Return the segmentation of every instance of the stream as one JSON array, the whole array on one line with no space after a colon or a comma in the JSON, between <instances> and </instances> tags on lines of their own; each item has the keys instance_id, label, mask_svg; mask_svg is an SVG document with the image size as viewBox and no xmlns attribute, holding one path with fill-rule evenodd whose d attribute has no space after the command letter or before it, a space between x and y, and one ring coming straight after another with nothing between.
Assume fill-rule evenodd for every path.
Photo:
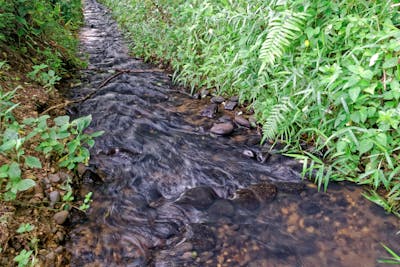
<instances>
[{"instance_id":1,"label":"stream","mask_svg":"<svg viewBox=\"0 0 400 267\"><path fill-rule=\"evenodd\" d=\"M205 99L195 100L173 85L168 74L129 55L128 46L108 10L94 0L85 0L85 24L81 32L81 49L89 58L89 67L82 72L82 85L74 87L70 93L72 98L78 98L97 90L91 98L72 107L70 112L74 117L92 114L93 120L89 131L105 130L105 134L96 140L89 166L83 176L82 195L91 190L94 194L91 207L84 218L72 220L72 229L67 246L72 257L70 266L252 266L382 266L376 261L388 256L380 243L400 252L400 221L361 196L362 188L346 183L330 184L327 193L318 192L315 185L301 180L301 165L294 160L266 152L268 148L259 146L260 137L256 131L235 125L234 133L226 137L211 134L210 129L215 122L230 120L234 113L218 113L215 118L201 117L201 112L208 103ZM113 79L101 86L104 81L114 75ZM119 74L118 70L130 70Z\"/></svg>"}]
</instances>

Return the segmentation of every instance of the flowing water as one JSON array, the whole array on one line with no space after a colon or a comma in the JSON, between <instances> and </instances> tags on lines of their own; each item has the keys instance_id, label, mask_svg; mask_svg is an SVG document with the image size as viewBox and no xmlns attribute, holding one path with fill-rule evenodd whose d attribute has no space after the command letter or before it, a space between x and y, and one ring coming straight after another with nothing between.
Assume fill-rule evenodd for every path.
<instances>
[{"instance_id":1,"label":"flowing water","mask_svg":"<svg viewBox=\"0 0 400 267\"><path fill-rule=\"evenodd\" d=\"M346 184L331 184L327 193L318 193L314 185L301 181L298 163L276 155L268 157L258 145L259 137L255 131L237 127L231 137L221 137L208 133L215 120L200 116L205 101L192 99L173 86L168 75L128 55L127 47L115 23L106 9L94 0L87 0L85 4L85 23L81 35L82 50L89 56L90 65L84 73L83 85L73 89L74 98L96 91L91 98L74 107L71 113L77 116L92 114L93 120L90 130L104 130L105 134L96 140L89 169L85 172L83 189L94 191L94 200L85 218L74 225L68 246L72 256L72 266L293 266L378 266L377 259L387 256L380 242L400 251L400 237L395 235L400 229L399 221L367 201L361 195L361 188ZM245 156L243 152L252 150L258 157ZM131 70L118 75L118 70Z\"/></svg>"}]
</instances>

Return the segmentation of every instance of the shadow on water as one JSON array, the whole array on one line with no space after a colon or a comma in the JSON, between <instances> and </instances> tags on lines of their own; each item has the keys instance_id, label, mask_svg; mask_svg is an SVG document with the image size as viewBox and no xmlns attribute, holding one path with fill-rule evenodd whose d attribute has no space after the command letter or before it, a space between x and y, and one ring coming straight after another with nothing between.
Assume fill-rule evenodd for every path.
<instances>
[{"instance_id":1,"label":"shadow on water","mask_svg":"<svg viewBox=\"0 0 400 267\"><path fill-rule=\"evenodd\" d=\"M208 132L214 120L199 116L203 103L181 94L173 87L167 74L157 71L141 61L131 58L116 25L105 8L92 0L87 0L85 4L86 24L81 33L82 49L89 55L90 65L84 72L84 85L73 90L74 98L98 90L94 96L74 108L76 116L93 114L92 130L105 130L105 135L97 139L92 155L90 168L87 172L84 187L94 192L94 200L85 220L75 225L68 246L72 256L72 266L319 266L377 266L376 259L386 256L379 242L398 250L400 238L394 234L400 229L399 221L368 202L360 195L361 189L347 184L332 184L328 193L318 193L314 185L302 182L298 172L298 166L291 160L272 155L265 163L243 155L245 149L261 153L256 145L260 138L253 132L239 127L231 137L217 137ZM118 69L141 70L135 73L123 73L100 89L95 89Z\"/></svg>"}]
</instances>

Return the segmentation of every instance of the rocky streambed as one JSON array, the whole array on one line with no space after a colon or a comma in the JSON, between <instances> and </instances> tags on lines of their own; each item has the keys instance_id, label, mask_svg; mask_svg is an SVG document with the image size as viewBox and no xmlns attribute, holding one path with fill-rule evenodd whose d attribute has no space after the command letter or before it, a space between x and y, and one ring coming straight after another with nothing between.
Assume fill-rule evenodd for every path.
<instances>
[{"instance_id":1,"label":"rocky streambed","mask_svg":"<svg viewBox=\"0 0 400 267\"><path fill-rule=\"evenodd\" d=\"M361 196L362 188L347 184L331 184L327 193L318 192L313 184L301 180L299 163L278 155L267 153L268 148L259 146L260 136L256 129L251 129L252 116L239 108L237 100L210 96L203 90L201 99L194 99L172 85L170 77L161 70L129 56L127 46L108 10L94 0L85 0L85 25L81 33L81 50L89 56L89 68L83 72L84 83L72 89L71 98L78 98L91 94L89 98L72 107L70 111L74 116L93 115L91 131L104 130L105 134L97 139L89 167L83 171L82 195L94 191L93 202L85 217L71 217L72 231L67 245L72 257L71 266L380 266L376 260L387 256L380 241L396 250L400 249L400 238L396 233L400 228L398 219L385 213Z\"/></svg>"}]
</instances>

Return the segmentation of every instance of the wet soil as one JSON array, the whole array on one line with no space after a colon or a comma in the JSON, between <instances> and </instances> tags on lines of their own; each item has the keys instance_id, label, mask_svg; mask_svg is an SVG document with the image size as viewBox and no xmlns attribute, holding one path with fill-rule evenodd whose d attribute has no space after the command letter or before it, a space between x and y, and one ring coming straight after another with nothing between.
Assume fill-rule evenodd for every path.
<instances>
[{"instance_id":1,"label":"wet soil","mask_svg":"<svg viewBox=\"0 0 400 267\"><path fill-rule=\"evenodd\" d=\"M203 99L195 100L171 84L170 76L139 60L130 57L126 44L109 12L94 0L86 0L85 5L85 26L81 31L82 49L89 57L90 65L83 73L84 83L70 91L72 99L92 94L90 98L70 108L70 113L76 116L93 114L92 130L104 130L105 134L97 139L89 166L83 174L82 196L89 190L94 192L94 201L85 217L74 217L68 246L73 266L378 266L377 259L387 256L379 242L400 251L400 236L395 234L400 228L398 219L385 213L361 196L362 188L345 183L331 184L327 193L318 192L315 185L301 180L298 162L267 152L268 147L259 147L260 136L256 129L246 128L250 114L233 104L234 100L213 99L214 106L210 107L210 97L203 91ZM210 131L214 126L230 122L229 132ZM243 113L240 118L235 117L239 111Z\"/></svg>"}]
</instances>

